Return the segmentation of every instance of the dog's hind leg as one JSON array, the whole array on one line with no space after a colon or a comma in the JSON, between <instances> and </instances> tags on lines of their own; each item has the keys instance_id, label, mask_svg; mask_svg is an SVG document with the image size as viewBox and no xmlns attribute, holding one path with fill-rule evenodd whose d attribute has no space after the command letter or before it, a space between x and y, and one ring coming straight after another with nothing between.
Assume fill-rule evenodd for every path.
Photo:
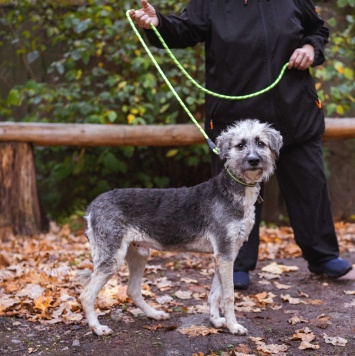
<instances>
[{"instance_id":1,"label":"dog's hind leg","mask_svg":"<svg viewBox=\"0 0 355 356\"><path fill-rule=\"evenodd\" d=\"M141 282L145 267L147 261L149 257L149 248L141 244L137 243L132 243L129 247L127 252L126 259L128 266L130 275L128 284L127 293L131 299L132 299L136 306L140 308L147 316L156 320L162 320L170 318L169 314L162 311L158 311L150 306L144 301L141 291Z\"/></svg>"},{"instance_id":2,"label":"dog's hind leg","mask_svg":"<svg viewBox=\"0 0 355 356\"><path fill-rule=\"evenodd\" d=\"M226 322L225 318L220 316L221 291L221 287L219 277L217 272L216 272L213 277L210 294L209 295L208 300L210 307L210 321L213 327L217 328L221 328L226 326Z\"/></svg>"},{"instance_id":3,"label":"dog's hind leg","mask_svg":"<svg viewBox=\"0 0 355 356\"><path fill-rule=\"evenodd\" d=\"M112 236L111 237L107 234L100 236L95 236L89 222L89 228L86 232L91 243L94 266L94 271L91 275L88 283L81 294L80 298L89 326L95 334L100 335L98 336L112 334L112 330L107 326L100 324L95 311L94 305L99 292L108 281L118 270L123 265L128 246L122 242L120 247L118 243L119 240ZM108 247L106 241L118 241L109 245ZM105 244L101 242L105 240Z\"/></svg>"},{"instance_id":4,"label":"dog's hind leg","mask_svg":"<svg viewBox=\"0 0 355 356\"><path fill-rule=\"evenodd\" d=\"M98 268L92 274L89 282L81 294L80 298L89 326L94 333L100 336L103 335L107 335L112 333L112 330L107 326L100 324L96 315L94 305L98 294L102 288L115 273L106 271L104 269Z\"/></svg>"},{"instance_id":5,"label":"dog's hind leg","mask_svg":"<svg viewBox=\"0 0 355 356\"><path fill-rule=\"evenodd\" d=\"M223 299L222 303L224 310L224 314L226 321L226 326L232 334L246 335L248 330L238 323L235 316L234 307L234 297L233 274L233 258L229 261L217 256L215 265L216 273L218 273L219 279L221 284L221 288Z\"/></svg>"}]
</instances>

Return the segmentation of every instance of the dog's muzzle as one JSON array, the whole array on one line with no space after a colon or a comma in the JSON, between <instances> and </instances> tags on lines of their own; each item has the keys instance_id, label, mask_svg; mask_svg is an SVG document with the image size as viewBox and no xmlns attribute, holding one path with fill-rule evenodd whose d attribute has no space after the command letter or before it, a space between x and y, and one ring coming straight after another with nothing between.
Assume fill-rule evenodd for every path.
<instances>
[{"instance_id":1,"label":"dog's muzzle","mask_svg":"<svg viewBox=\"0 0 355 356\"><path fill-rule=\"evenodd\" d=\"M258 155L252 154L247 157L247 162L248 166L252 169L260 169L261 167L259 165L261 161L260 157Z\"/></svg>"}]
</instances>

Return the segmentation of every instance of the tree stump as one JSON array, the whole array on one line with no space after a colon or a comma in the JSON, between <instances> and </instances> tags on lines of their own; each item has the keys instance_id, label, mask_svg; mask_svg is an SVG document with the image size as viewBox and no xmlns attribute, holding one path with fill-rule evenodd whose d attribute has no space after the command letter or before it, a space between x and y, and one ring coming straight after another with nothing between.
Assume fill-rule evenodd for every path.
<instances>
[{"instance_id":1,"label":"tree stump","mask_svg":"<svg viewBox=\"0 0 355 356\"><path fill-rule=\"evenodd\" d=\"M6 142L0 144L0 155L1 159L0 172L0 227L10 227L15 235L29 235L38 234L46 229L46 221L41 213L37 188L33 152L32 146L28 143Z\"/></svg>"}]
</instances>

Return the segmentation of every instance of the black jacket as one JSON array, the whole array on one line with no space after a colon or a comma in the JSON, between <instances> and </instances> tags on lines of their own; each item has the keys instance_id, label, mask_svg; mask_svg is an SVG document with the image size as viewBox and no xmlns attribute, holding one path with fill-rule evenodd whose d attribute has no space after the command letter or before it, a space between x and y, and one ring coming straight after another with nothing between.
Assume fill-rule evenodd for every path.
<instances>
[{"instance_id":1,"label":"black jacket","mask_svg":"<svg viewBox=\"0 0 355 356\"><path fill-rule=\"evenodd\" d=\"M289 59L295 49L307 43L311 44L315 49L315 58L313 66L324 62L324 46L328 41L329 32L316 12L314 4L311 0L249 0L245 6L245 0L191 0L180 16L171 15L164 16L158 12L160 23L158 29L170 48L183 48L195 45L199 42L205 42L206 64L206 86L209 90L228 95L244 95L264 89L276 79L282 67ZM255 98L233 101L206 95L206 131L212 139L227 125L244 118L256 118L271 123L283 134L285 146L322 136L324 129L324 114L319 104L314 82L308 70L287 69L281 82L272 90ZM160 42L152 30L147 30L146 34L151 44L161 48ZM214 129L210 130L210 121L213 121Z\"/></svg>"}]
</instances>

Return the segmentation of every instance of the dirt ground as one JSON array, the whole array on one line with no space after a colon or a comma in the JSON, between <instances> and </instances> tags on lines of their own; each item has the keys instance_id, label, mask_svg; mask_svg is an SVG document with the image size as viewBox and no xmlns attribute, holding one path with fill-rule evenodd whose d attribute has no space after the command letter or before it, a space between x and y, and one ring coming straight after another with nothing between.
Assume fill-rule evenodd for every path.
<instances>
[{"instance_id":1,"label":"dirt ground","mask_svg":"<svg viewBox=\"0 0 355 356\"><path fill-rule=\"evenodd\" d=\"M236 293L236 313L238 321L249 330L249 336L234 336L223 330L218 331L211 329L206 308L193 308L201 305L206 306L211 274L207 273L203 274L199 268L187 264L176 270L155 270L151 279L162 275L172 282L172 287L168 292L152 288L156 296L173 295L176 302L173 308L170 303L171 320L157 322L139 314L135 315L130 308L114 307L111 313L100 317L101 323L107 324L114 332L111 336L99 337L92 334L85 322L67 325L61 323L53 325L46 325L31 322L26 319L4 316L0 317L0 355L86 355L154 356L259 355L355 355L355 270L339 280L332 280L310 274L304 260L300 258L290 258L271 261L260 261L256 270L251 273L252 282L249 290ZM273 262L289 266L297 266L300 270L281 273L273 277L261 269ZM176 264L184 259L183 254L155 256L148 262L155 265L160 264L166 266ZM178 291L190 291L195 297L177 299ZM355 265L355 255L351 253L343 255ZM201 254L201 259L209 258Z\"/></svg>"}]
</instances>

